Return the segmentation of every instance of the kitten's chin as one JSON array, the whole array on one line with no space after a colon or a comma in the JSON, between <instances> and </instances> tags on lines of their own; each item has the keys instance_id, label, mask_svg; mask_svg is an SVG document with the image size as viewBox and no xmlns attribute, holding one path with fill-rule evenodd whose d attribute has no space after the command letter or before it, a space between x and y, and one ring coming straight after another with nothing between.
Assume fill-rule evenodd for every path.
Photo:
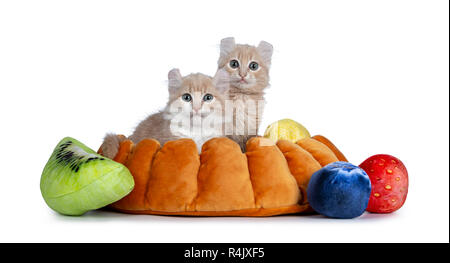
<instances>
[{"instance_id":1,"label":"kitten's chin","mask_svg":"<svg viewBox=\"0 0 450 263\"><path fill-rule=\"evenodd\" d=\"M255 87L255 83L243 82L238 81L240 82L235 82L233 86L239 89L244 91L247 90L251 89Z\"/></svg>"},{"instance_id":2,"label":"kitten's chin","mask_svg":"<svg viewBox=\"0 0 450 263\"><path fill-rule=\"evenodd\" d=\"M190 117L192 118L196 117L194 118L205 118L209 116L209 115L213 113L209 112L202 112L200 113L192 113Z\"/></svg>"}]
</instances>

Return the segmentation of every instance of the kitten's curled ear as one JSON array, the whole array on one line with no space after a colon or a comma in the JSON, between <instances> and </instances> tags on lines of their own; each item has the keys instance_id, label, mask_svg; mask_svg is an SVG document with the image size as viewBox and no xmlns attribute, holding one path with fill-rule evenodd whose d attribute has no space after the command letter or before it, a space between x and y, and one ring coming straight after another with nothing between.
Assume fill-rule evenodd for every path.
<instances>
[{"instance_id":1,"label":"kitten's curled ear","mask_svg":"<svg viewBox=\"0 0 450 263\"><path fill-rule=\"evenodd\" d=\"M182 81L182 76L179 70L180 69L175 68L171 70L170 70L168 74L168 79L169 85L168 83L169 88L169 92L170 92L174 91L180 87L181 87Z\"/></svg>"},{"instance_id":2,"label":"kitten's curled ear","mask_svg":"<svg viewBox=\"0 0 450 263\"><path fill-rule=\"evenodd\" d=\"M230 76L228 72L224 69L219 69L216 73L212 80L213 84L217 90L221 93L224 93L228 91L230 84Z\"/></svg>"},{"instance_id":3,"label":"kitten's curled ear","mask_svg":"<svg viewBox=\"0 0 450 263\"><path fill-rule=\"evenodd\" d=\"M235 47L235 39L232 37L228 37L223 39L222 38L220 45L220 57L224 57L228 55Z\"/></svg>"},{"instance_id":4,"label":"kitten's curled ear","mask_svg":"<svg viewBox=\"0 0 450 263\"><path fill-rule=\"evenodd\" d=\"M272 54L273 54L273 46L269 43L265 41L261 41L258 46L257 49L263 61L267 66L268 67L270 67Z\"/></svg>"}]
</instances>

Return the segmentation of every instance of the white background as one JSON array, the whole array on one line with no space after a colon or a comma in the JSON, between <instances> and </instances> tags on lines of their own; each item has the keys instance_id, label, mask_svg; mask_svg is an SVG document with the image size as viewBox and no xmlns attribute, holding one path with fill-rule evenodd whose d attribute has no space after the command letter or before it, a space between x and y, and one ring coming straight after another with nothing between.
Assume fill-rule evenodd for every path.
<instances>
[{"instance_id":1,"label":"white background","mask_svg":"<svg viewBox=\"0 0 450 263\"><path fill-rule=\"evenodd\" d=\"M33 241L178 242L383 242L449 241L449 2L443 1L240 1L221 1L139 1L0 1L0 112L1 120L0 241L17 242ZM331 139L355 165L374 154L385 153L397 156L407 165L410 178L409 195L403 208L390 215L365 214L357 219L347 220L328 219L320 216L287 216L268 218L196 218L130 215L108 212L91 212L81 217L68 217L59 215L48 208L40 195L39 184L41 172L54 147L62 137L71 136L97 150L106 132L130 134L137 123L148 114L164 106L167 98L167 72L174 67L180 68L182 73L199 72L214 75L219 52L218 47L220 39L233 35L239 43L257 44L261 39L272 43L275 49L271 73L271 87L266 97L267 103L262 130L270 123L282 118L292 118L306 126L312 134L322 134Z\"/></svg>"}]
</instances>

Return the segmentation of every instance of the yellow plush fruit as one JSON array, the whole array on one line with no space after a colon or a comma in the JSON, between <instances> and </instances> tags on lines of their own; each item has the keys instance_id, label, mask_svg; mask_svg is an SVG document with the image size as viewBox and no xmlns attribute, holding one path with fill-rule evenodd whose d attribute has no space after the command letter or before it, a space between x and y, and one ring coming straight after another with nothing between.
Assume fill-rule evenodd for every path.
<instances>
[{"instance_id":1,"label":"yellow plush fruit","mask_svg":"<svg viewBox=\"0 0 450 263\"><path fill-rule=\"evenodd\" d=\"M288 140L294 143L301 139L311 137L309 132L304 126L297 122L290 119L283 119L269 125L264 133L264 137L269 138L275 142L280 139Z\"/></svg>"}]
</instances>

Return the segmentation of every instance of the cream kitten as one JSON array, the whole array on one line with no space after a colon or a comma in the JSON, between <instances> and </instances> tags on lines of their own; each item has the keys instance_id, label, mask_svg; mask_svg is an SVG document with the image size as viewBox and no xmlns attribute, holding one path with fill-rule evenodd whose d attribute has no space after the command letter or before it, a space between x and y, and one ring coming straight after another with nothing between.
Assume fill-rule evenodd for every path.
<instances>
[{"instance_id":1,"label":"cream kitten","mask_svg":"<svg viewBox=\"0 0 450 263\"><path fill-rule=\"evenodd\" d=\"M169 85L169 101L164 109L148 117L137 126L134 132L129 138L135 143L139 143L142 139L149 138L157 139L163 145L166 141L175 140L181 138L190 138L194 140L199 152L204 142L214 137L224 136L223 108L229 85L229 76L227 72L223 70L217 72L214 78L199 73L193 74L183 77L180 73L178 69L173 69L168 73ZM112 158L116 155L120 143L123 139L114 134L107 134L102 145L103 154L107 157Z\"/></svg>"},{"instance_id":2,"label":"cream kitten","mask_svg":"<svg viewBox=\"0 0 450 263\"><path fill-rule=\"evenodd\" d=\"M230 81L229 98L233 103L234 110L233 117L234 129L226 128L226 134L240 145L243 150L245 149L245 144L248 138L257 135L261 120L264 103L264 91L269 85L269 72L273 50L272 45L262 40L257 47L248 45L235 44L234 38L230 37L221 40L220 49L220 57L218 61L218 70L226 70L230 75ZM228 115L229 108L227 106L226 110Z\"/></svg>"}]
</instances>

